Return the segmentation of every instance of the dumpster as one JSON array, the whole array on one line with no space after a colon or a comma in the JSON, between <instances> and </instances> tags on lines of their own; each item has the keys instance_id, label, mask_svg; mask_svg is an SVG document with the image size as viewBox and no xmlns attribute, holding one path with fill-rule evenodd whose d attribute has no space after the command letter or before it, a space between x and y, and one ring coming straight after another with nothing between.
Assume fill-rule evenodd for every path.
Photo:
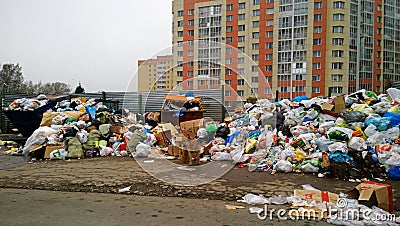
<instances>
[{"instance_id":1,"label":"dumpster","mask_svg":"<svg viewBox=\"0 0 400 226\"><path fill-rule=\"evenodd\" d=\"M43 113L52 108L56 106L57 102L61 99L57 99L52 101L45 105L32 111L13 111L9 110L4 112L10 121L18 130L24 137L28 137L32 135L32 134L36 129L40 127L40 124L42 119Z\"/></svg>"},{"instance_id":2,"label":"dumpster","mask_svg":"<svg viewBox=\"0 0 400 226\"><path fill-rule=\"evenodd\" d=\"M187 101L186 97L182 95L165 95L165 101L162 107L161 112L161 121L164 123L171 123L174 125L178 125L182 122L194 120L203 118L204 110L202 104L202 98L198 97L195 97L193 103L197 106L198 110L183 110L183 107Z\"/></svg>"}]
</instances>

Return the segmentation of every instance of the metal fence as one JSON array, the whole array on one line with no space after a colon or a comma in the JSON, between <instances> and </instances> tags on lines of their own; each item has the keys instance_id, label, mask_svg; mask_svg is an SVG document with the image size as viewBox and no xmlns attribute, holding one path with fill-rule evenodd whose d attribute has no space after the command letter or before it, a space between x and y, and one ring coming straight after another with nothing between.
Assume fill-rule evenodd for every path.
<instances>
[{"instance_id":1,"label":"metal fence","mask_svg":"<svg viewBox=\"0 0 400 226\"><path fill-rule=\"evenodd\" d=\"M97 99L110 100L116 102L118 105L118 109L128 109L130 112L139 113L160 111L160 110L164 102L164 96L168 94L176 95L179 94L183 94L187 91L160 91L158 92L108 92L90 93L66 95L64 99L69 99L77 97L83 97L87 99ZM199 96L203 98L204 117L209 117L220 122L225 117L224 98L222 89L212 89L210 90L193 90L195 96ZM25 98L34 98L38 95L16 94L6 94L2 104L1 117L1 132L9 132L13 127L12 123L8 119L2 111L6 107L16 99Z\"/></svg>"}]
</instances>

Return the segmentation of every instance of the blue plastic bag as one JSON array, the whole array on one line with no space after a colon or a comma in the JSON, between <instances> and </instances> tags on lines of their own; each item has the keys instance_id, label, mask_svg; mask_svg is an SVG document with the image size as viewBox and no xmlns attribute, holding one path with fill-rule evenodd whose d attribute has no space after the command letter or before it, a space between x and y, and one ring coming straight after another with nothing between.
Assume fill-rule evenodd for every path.
<instances>
[{"instance_id":1,"label":"blue plastic bag","mask_svg":"<svg viewBox=\"0 0 400 226\"><path fill-rule=\"evenodd\" d=\"M371 124L372 124L377 127L378 130L381 131L387 131L390 127L391 129L391 119L388 117L382 117L380 118L376 118L365 121L365 125L368 126Z\"/></svg>"},{"instance_id":2,"label":"blue plastic bag","mask_svg":"<svg viewBox=\"0 0 400 226\"><path fill-rule=\"evenodd\" d=\"M389 170L388 171L389 178L395 180L400 180L400 166L397 166Z\"/></svg>"},{"instance_id":3,"label":"blue plastic bag","mask_svg":"<svg viewBox=\"0 0 400 226\"><path fill-rule=\"evenodd\" d=\"M89 115L90 119L90 120L94 120L96 117L96 107L86 106L86 107L85 109L87 114Z\"/></svg>"},{"instance_id":4,"label":"blue plastic bag","mask_svg":"<svg viewBox=\"0 0 400 226\"><path fill-rule=\"evenodd\" d=\"M386 117L390 119L391 125L393 127L398 126L400 123L400 114L392 113L393 112L388 112L384 114L384 117Z\"/></svg>"}]
</instances>

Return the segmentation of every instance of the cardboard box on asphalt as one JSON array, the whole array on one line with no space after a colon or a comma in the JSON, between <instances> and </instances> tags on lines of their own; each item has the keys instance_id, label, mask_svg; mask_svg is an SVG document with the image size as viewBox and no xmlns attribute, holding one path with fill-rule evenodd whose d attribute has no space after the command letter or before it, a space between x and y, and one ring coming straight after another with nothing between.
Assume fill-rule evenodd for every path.
<instances>
[{"instance_id":1,"label":"cardboard box on asphalt","mask_svg":"<svg viewBox=\"0 0 400 226\"><path fill-rule=\"evenodd\" d=\"M45 159L49 159L50 157L50 153L55 150L61 149L64 147L60 145L51 146L53 145L47 145L45 151L44 157Z\"/></svg>"},{"instance_id":2,"label":"cardboard box on asphalt","mask_svg":"<svg viewBox=\"0 0 400 226\"><path fill-rule=\"evenodd\" d=\"M317 203L328 202L336 204L338 199L339 199L339 195L337 194L325 191L313 190L294 190L294 196L297 196L304 200L309 201L316 201Z\"/></svg>"},{"instance_id":3,"label":"cardboard box on asphalt","mask_svg":"<svg viewBox=\"0 0 400 226\"><path fill-rule=\"evenodd\" d=\"M167 147L171 142L172 137L178 133L177 129L170 123L166 123L164 124L160 124L151 131L155 136L157 140L157 144L161 146Z\"/></svg>"},{"instance_id":4,"label":"cardboard box on asphalt","mask_svg":"<svg viewBox=\"0 0 400 226\"><path fill-rule=\"evenodd\" d=\"M391 212L393 211L393 200L392 189L391 185L373 182L371 181L364 181L348 193L349 197L353 199L358 199L358 202L369 207L376 206L386 211Z\"/></svg>"}]
</instances>

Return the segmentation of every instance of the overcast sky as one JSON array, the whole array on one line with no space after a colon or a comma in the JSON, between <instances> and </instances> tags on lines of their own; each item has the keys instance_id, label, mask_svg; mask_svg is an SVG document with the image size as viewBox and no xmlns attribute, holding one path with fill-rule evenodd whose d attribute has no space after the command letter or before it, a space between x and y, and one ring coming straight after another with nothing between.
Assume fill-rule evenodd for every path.
<instances>
[{"instance_id":1,"label":"overcast sky","mask_svg":"<svg viewBox=\"0 0 400 226\"><path fill-rule=\"evenodd\" d=\"M108 91L125 91L128 83L136 72L138 60L150 58L160 50L170 47L172 38L171 30L172 16L171 10L172 0L30 0L0 0L0 64L9 63L21 63L25 80L49 82L57 81L64 82L70 85L73 91L80 81L87 92Z\"/></svg>"}]
</instances>

